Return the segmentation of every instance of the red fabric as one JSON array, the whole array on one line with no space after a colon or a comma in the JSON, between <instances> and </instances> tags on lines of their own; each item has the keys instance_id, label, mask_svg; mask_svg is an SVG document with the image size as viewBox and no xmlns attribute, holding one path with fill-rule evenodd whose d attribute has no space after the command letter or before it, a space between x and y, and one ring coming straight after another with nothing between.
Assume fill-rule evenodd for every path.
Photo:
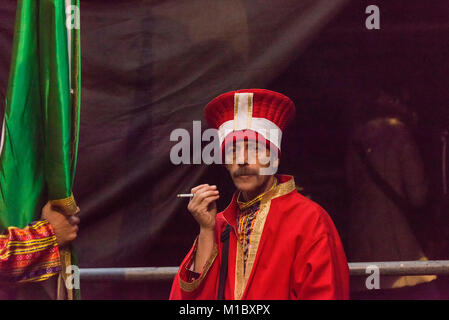
<instances>
[{"instance_id":1,"label":"red fabric","mask_svg":"<svg viewBox=\"0 0 449 320\"><path fill-rule=\"evenodd\" d=\"M317 204L301 195L296 190L272 200L252 271L242 298L244 300L266 299L270 300L305 299L349 299L349 271L345 254L338 234L328 214ZM237 239L235 218L238 212L235 194L227 209L217 215L216 234L216 240L218 244L218 254L204 278L196 289L190 292L183 290L180 285L180 278L184 281L188 280L183 271L192 259L195 247L190 250L180 267L181 272L175 277L169 299L216 299L218 286L222 245L219 241L219 236L226 226L226 220L232 225L232 231L230 237L228 276L225 291L225 299L234 299L235 268ZM281 183L290 178L286 176L277 176Z\"/></svg>"},{"instance_id":2,"label":"red fabric","mask_svg":"<svg viewBox=\"0 0 449 320\"><path fill-rule=\"evenodd\" d=\"M282 131L295 116L295 108L293 102L287 97L279 93L273 91L262 89L242 89L244 90L233 91L225 93L215 98L210 102L207 105L205 109L205 118L209 126L212 128L218 129L224 122L234 119L234 94L238 93L253 92L253 118L265 118L276 124Z\"/></svg>"}]
</instances>

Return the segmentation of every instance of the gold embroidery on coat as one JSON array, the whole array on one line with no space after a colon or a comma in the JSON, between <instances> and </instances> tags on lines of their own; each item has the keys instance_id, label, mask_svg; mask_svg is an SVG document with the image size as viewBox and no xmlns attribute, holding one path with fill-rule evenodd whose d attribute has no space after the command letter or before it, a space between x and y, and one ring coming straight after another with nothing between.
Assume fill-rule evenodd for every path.
<instances>
[{"instance_id":1,"label":"gold embroidery on coat","mask_svg":"<svg viewBox=\"0 0 449 320\"><path fill-rule=\"evenodd\" d=\"M252 234L252 239L249 248L245 274L243 270L244 259L243 254L243 249L239 241L237 241L236 263L235 280L234 299L239 300L242 298L246 288L248 280L250 277L257 253L265 223L267 217L270 209L271 201L276 198L289 193L295 189L295 183L293 177L288 181L280 184L268 192L262 197L259 212L256 217Z\"/></svg>"}]
</instances>

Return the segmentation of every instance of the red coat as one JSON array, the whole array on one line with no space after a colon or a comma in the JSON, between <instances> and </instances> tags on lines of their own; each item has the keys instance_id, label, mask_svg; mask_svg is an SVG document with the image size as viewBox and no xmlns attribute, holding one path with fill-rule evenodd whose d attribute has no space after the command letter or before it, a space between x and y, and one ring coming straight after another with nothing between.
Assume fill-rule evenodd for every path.
<instances>
[{"instance_id":1,"label":"red coat","mask_svg":"<svg viewBox=\"0 0 449 320\"><path fill-rule=\"evenodd\" d=\"M236 218L239 211L236 201L236 193L227 209L217 215L215 236L216 244L214 252L197 280L189 281L189 269L193 261L196 248L196 242L183 261L173 282L170 299L216 299L220 272L220 263L222 259L222 244L219 237L228 222L232 227L229 243L228 274L225 289L225 299L260 299L264 300L277 299L349 299L349 271L344 251L338 234L332 221L326 212L319 205L299 194L296 190L294 181L292 176L278 175L280 184L263 197L256 218L252 235L245 274L243 274L243 251L237 239L236 226Z\"/></svg>"}]
</instances>

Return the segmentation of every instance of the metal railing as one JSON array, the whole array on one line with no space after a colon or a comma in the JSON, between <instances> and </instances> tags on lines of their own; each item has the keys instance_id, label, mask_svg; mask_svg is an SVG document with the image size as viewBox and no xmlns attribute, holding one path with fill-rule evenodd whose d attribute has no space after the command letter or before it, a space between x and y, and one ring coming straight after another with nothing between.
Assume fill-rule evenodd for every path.
<instances>
[{"instance_id":1,"label":"metal railing","mask_svg":"<svg viewBox=\"0 0 449 320\"><path fill-rule=\"evenodd\" d=\"M380 275L449 275L449 260L434 260L432 261L411 261L377 262L363 262L348 263L351 276L360 276L369 274L369 270L372 270L373 266L378 268ZM144 267L140 268L80 268L80 277L81 281L110 281L141 282L166 281L172 280L178 271L178 267Z\"/></svg>"}]
</instances>

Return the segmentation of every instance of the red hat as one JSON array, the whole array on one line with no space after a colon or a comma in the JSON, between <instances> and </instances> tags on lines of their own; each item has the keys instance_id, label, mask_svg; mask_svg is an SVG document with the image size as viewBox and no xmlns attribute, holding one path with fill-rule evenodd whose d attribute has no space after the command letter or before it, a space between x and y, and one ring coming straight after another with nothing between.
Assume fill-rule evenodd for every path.
<instances>
[{"instance_id":1,"label":"red hat","mask_svg":"<svg viewBox=\"0 0 449 320\"><path fill-rule=\"evenodd\" d=\"M257 139L266 140L280 151L282 133L289 123L295 117L295 107L292 101L287 97L279 93L273 91L262 89L242 89L244 90L233 91L225 93L215 98L206 105L205 112L205 117L209 126L218 130L220 142L223 148L223 143L231 140L250 139L254 137Z\"/></svg>"}]
</instances>

